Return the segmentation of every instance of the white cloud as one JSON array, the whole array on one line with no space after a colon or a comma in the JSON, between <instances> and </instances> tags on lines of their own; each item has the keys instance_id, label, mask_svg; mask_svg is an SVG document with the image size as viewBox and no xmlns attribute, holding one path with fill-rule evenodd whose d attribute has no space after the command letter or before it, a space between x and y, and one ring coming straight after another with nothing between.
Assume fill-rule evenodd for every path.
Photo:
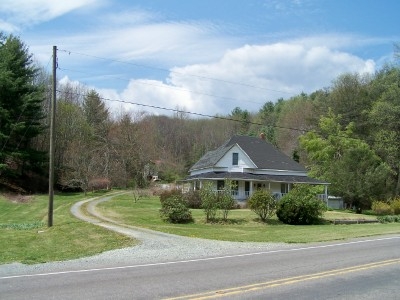
<instances>
[{"instance_id":1,"label":"white cloud","mask_svg":"<svg viewBox=\"0 0 400 300\"><path fill-rule=\"evenodd\" d=\"M376 67L372 60L364 60L348 53L332 50L323 46L308 47L304 45L295 43L277 43L268 45L248 45L229 51L217 62L213 64L190 65L183 68L174 68L169 78L169 84L193 91L200 91L204 94L213 95L217 97L207 97L197 94L192 94L193 101L202 102L206 108L213 103L217 108L216 112L229 112L236 106L253 111L258 110L265 101L273 101L280 97L286 98L304 92L309 93L329 85L339 75L346 72L372 73ZM210 80L215 77L221 80ZM189 76L198 75L202 77Z\"/></svg>"},{"instance_id":2,"label":"white cloud","mask_svg":"<svg viewBox=\"0 0 400 300\"><path fill-rule=\"evenodd\" d=\"M178 108L186 111L209 115L222 114L228 114L237 106L250 111L257 111L267 101L274 101L281 97L286 98L304 92L309 93L330 85L337 76L346 72L373 73L375 68L374 62L370 60L364 60L348 53L330 49L324 46L314 46L310 47L297 43L278 43L267 45L247 45L226 52L221 59L209 64L195 64L173 68L165 82L143 79L131 80L123 92L113 95L114 99L143 104L143 106L123 104L125 110L139 111L143 110L158 114L168 114L168 111L159 110L154 107Z\"/></svg>"},{"instance_id":3,"label":"white cloud","mask_svg":"<svg viewBox=\"0 0 400 300\"><path fill-rule=\"evenodd\" d=\"M0 3L1 20L0 18L0 30L2 30L10 32L19 30L22 27L47 21L53 19L77 9L96 3L96 0L71 0L65 1L43 0L2 0Z\"/></svg>"}]
</instances>

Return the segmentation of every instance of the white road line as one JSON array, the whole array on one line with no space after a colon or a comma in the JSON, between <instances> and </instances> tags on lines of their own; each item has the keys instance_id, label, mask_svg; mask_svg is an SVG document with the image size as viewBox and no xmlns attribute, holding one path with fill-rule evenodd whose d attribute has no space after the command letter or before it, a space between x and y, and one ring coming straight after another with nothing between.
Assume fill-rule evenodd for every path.
<instances>
[{"instance_id":1,"label":"white road line","mask_svg":"<svg viewBox=\"0 0 400 300\"><path fill-rule=\"evenodd\" d=\"M168 262L153 263L134 265L123 266L115 267L99 268L76 270L44 273L28 274L17 275L0 277L0 280L9 279L14 279L28 277L34 277L45 276L58 275L80 273L84 273L102 271L115 270L130 269L143 267L147 267L178 264L185 263L207 261L216 260L239 257L245 257L266 254L280 253L296 251L300 251L316 249L342 246L365 243L388 240L400 239L400 236L396 236L392 237L382 238L363 240L332 244L287 249L272 250L266 251L243 254L230 255L214 257L185 260Z\"/></svg>"}]
</instances>

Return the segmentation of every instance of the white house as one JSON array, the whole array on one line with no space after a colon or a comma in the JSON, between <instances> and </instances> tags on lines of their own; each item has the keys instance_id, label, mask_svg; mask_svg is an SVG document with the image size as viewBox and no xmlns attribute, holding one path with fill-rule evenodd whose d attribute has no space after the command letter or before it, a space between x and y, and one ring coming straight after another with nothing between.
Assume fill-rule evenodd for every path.
<instances>
[{"instance_id":1,"label":"white house","mask_svg":"<svg viewBox=\"0 0 400 300\"><path fill-rule=\"evenodd\" d=\"M186 178L187 188L194 190L200 189L205 182L212 182L216 191L223 189L225 180L230 180L233 184L232 194L237 201L245 201L252 193L258 189L263 188L271 190L278 200L288 192L294 184L301 184L324 185L324 193L318 196L322 199L327 201L327 187L329 183L316 179L307 176L307 172L305 168L279 150L267 141L262 134L260 138L245 136L236 136L231 138L216 150L207 152L196 164L191 167L189 171L190 175Z\"/></svg>"}]
</instances>

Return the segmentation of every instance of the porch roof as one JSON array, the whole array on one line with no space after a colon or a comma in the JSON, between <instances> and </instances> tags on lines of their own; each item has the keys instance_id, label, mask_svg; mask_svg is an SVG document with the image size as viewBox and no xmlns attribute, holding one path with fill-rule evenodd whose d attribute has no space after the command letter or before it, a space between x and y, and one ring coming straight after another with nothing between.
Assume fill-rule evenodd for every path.
<instances>
[{"instance_id":1,"label":"porch roof","mask_svg":"<svg viewBox=\"0 0 400 300\"><path fill-rule=\"evenodd\" d=\"M208 172L205 173L194 175L188 177L183 181L206 180L220 180L229 179L234 180L257 181L275 182L286 183L295 183L314 184L327 185L330 183L320 180L316 179L306 176L284 175L279 175L257 174L250 173L232 172Z\"/></svg>"}]
</instances>

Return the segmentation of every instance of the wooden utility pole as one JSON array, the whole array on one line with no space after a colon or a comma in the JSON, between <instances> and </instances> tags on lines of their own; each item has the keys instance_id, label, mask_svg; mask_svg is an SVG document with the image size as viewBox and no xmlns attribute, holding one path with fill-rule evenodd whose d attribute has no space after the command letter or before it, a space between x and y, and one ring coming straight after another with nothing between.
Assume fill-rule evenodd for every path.
<instances>
[{"instance_id":1,"label":"wooden utility pole","mask_svg":"<svg viewBox=\"0 0 400 300\"><path fill-rule=\"evenodd\" d=\"M52 79L52 97L50 113L50 139L49 162L49 193L48 216L48 227L53 226L53 211L54 189L54 155L55 133L55 124L56 102L56 80L57 58L57 47L53 45L53 56Z\"/></svg>"}]
</instances>

